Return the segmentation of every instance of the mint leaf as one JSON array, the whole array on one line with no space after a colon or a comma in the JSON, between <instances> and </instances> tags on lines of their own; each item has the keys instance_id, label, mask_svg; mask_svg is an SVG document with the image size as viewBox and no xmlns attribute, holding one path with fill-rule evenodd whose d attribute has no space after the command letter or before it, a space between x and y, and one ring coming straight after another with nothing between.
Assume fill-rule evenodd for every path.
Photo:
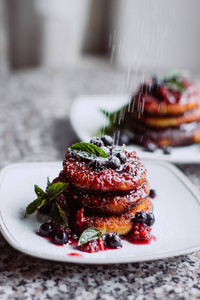
<instances>
[{"instance_id":1,"label":"mint leaf","mask_svg":"<svg viewBox=\"0 0 200 300\"><path fill-rule=\"evenodd\" d=\"M91 143L82 142L74 144L71 147L71 149L76 150L80 150L88 153L92 155L88 156L89 157L95 158L93 157L95 156L99 156L99 155L104 158L108 158L108 156L105 152L104 150L97 146ZM80 156L82 154L84 154L80 152ZM77 152L76 152L77 154L79 153Z\"/></svg>"},{"instance_id":2,"label":"mint leaf","mask_svg":"<svg viewBox=\"0 0 200 300\"><path fill-rule=\"evenodd\" d=\"M176 79L175 79L165 82L167 86L171 89L176 90L182 93L182 91L183 93L186 89L183 84Z\"/></svg>"},{"instance_id":3,"label":"mint leaf","mask_svg":"<svg viewBox=\"0 0 200 300\"><path fill-rule=\"evenodd\" d=\"M49 177L47 177L47 184L45 192L46 190L46 193L49 187L50 187L51 183L49 180Z\"/></svg>"},{"instance_id":4,"label":"mint leaf","mask_svg":"<svg viewBox=\"0 0 200 300\"><path fill-rule=\"evenodd\" d=\"M47 179L47 183L46 192L44 192L41 188L36 185L34 187L35 192L37 196L37 198L26 207L26 211L24 216L25 218L29 216L39 209L41 207L49 204L53 204L56 200L56 197L64 191L68 185L68 183L59 182L51 185L49 181L49 179ZM65 219L65 215L61 212L64 212L58 208L58 213L59 217L61 214L62 216L63 221Z\"/></svg>"},{"instance_id":5,"label":"mint leaf","mask_svg":"<svg viewBox=\"0 0 200 300\"><path fill-rule=\"evenodd\" d=\"M163 78L164 81L169 81L175 78L178 78L183 77L183 72L182 72L178 70L171 70L166 72L165 71Z\"/></svg>"},{"instance_id":6,"label":"mint leaf","mask_svg":"<svg viewBox=\"0 0 200 300\"><path fill-rule=\"evenodd\" d=\"M58 182L56 183L55 183L49 186L48 190L47 188L47 193L49 197L49 201L52 201L54 199L67 188L68 184L69 183Z\"/></svg>"},{"instance_id":7,"label":"mint leaf","mask_svg":"<svg viewBox=\"0 0 200 300\"><path fill-rule=\"evenodd\" d=\"M26 211L24 217L25 218L29 217L32 214L41 207L41 205L43 201L41 198L38 198L32 202L26 207Z\"/></svg>"},{"instance_id":8,"label":"mint leaf","mask_svg":"<svg viewBox=\"0 0 200 300\"><path fill-rule=\"evenodd\" d=\"M55 221L58 225L60 225L68 227L68 220L67 216L63 210L61 208L58 203L55 203L52 207L50 213L51 220Z\"/></svg>"},{"instance_id":9,"label":"mint leaf","mask_svg":"<svg viewBox=\"0 0 200 300\"><path fill-rule=\"evenodd\" d=\"M125 114L128 110L129 104L127 104L123 106L116 111L112 112L109 112L103 109L100 109L100 110L106 117L109 121L110 125L113 124L115 124L115 127L122 127L120 126L124 119L124 116Z\"/></svg>"},{"instance_id":10,"label":"mint leaf","mask_svg":"<svg viewBox=\"0 0 200 300\"><path fill-rule=\"evenodd\" d=\"M100 111L103 115L104 114L108 121L108 125L101 127L96 133L97 136L102 136L100 135L105 134L112 135L115 129L118 130L125 129L125 124L124 119L125 121L125 116L129 111L130 103L128 104L123 106L117 110L113 112L109 112L104 109L100 109Z\"/></svg>"},{"instance_id":11,"label":"mint leaf","mask_svg":"<svg viewBox=\"0 0 200 300\"><path fill-rule=\"evenodd\" d=\"M36 185L34 185L34 189L36 194L38 198L42 198L46 197L46 193L39 187Z\"/></svg>"},{"instance_id":12,"label":"mint leaf","mask_svg":"<svg viewBox=\"0 0 200 300\"><path fill-rule=\"evenodd\" d=\"M181 72L176 70L171 70L173 71L169 71L164 74L163 79L164 83L171 89L176 90L182 93L183 92L186 90L185 86L183 84L180 79L184 76L182 74Z\"/></svg>"},{"instance_id":13,"label":"mint leaf","mask_svg":"<svg viewBox=\"0 0 200 300\"><path fill-rule=\"evenodd\" d=\"M90 241L98 238L101 237L102 233L98 231L98 229L94 227L90 227L92 228L89 228L84 231L83 232L80 237L78 242L78 246L80 246Z\"/></svg>"}]
</instances>

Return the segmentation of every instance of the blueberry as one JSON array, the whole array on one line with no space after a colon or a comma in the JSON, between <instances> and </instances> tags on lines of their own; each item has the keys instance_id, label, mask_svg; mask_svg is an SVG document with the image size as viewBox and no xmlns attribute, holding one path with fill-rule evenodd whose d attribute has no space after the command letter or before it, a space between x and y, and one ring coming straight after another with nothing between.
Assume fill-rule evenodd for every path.
<instances>
[{"instance_id":1,"label":"blueberry","mask_svg":"<svg viewBox=\"0 0 200 300\"><path fill-rule=\"evenodd\" d=\"M146 223L147 218L147 214L145 212L139 211L135 214L135 217L134 222L137 223Z\"/></svg>"},{"instance_id":2,"label":"blueberry","mask_svg":"<svg viewBox=\"0 0 200 300\"><path fill-rule=\"evenodd\" d=\"M150 192L149 197L151 198L155 198L157 195L156 191L154 189L150 189Z\"/></svg>"},{"instance_id":3,"label":"blueberry","mask_svg":"<svg viewBox=\"0 0 200 300\"><path fill-rule=\"evenodd\" d=\"M167 155L171 154L171 152L172 148L169 146L165 146L161 149L163 149L163 153L165 154L169 154Z\"/></svg>"},{"instance_id":4,"label":"blueberry","mask_svg":"<svg viewBox=\"0 0 200 300\"><path fill-rule=\"evenodd\" d=\"M89 167L93 169L94 170L100 170L107 166L107 160L93 159L95 160L91 160L90 164L89 162Z\"/></svg>"},{"instance_id":5,"label":"blueberry","mask_svg":"<svg viewBox=\"0 0 200 300\"><path fill-rule=\"evenodd\" d=\"M146 223L148 226L152 226L153 225L155 221L155 217L153 213L147 213L147 218Z\"/></svg>"},{"instance_id":6,"label":"blueberry","mask_svg":"<svg viewBox=\"0 0 200 300\"><path fill-rule=\"evenodd\" d=\"M54 242L57 244L64 244L68 242L68 237L66 233L61 231L60 231L56 233L54 238Z\"/></svg>"},{"instance_id":7,"label":"blueberry","mask_svg":"<svg viewBox=\"0 0 200 300\"><path fill-rule=\"evenodd\" d=\"M115 169L119 168L121 164L120 159L115 156L113 156L109 159L108 163L108 167L115 170Z\"/></svg>"},{"instance_id":8,"label":"blueberry","mask_svg":"<svg viewBox=\"0 0 200 300\"><path fill-rule=\"evenodd\" d=\"M94 138L90 140L90 144L91 143L99 147L104 146L104 144L102 140L98 137L94 137Z\"/></svg>"},{"instance_id":9,"label":"blueberry","mask_svg":"<svg viewBox=\"0 0 200 300\"><path fill-rule=\"evenodd\" d=\"M101 237L104 242L106 241L106 236L107 238L106 234L102 234Z\"/></svg>"},{"instance_id":10,"label":"blueberry","mask_svg":"<svg viewBox=\"0 0 200 300\"><path fill-rule=\"evenodd\" d=\"M120 159L121 163L125 163L127 159L126 154L124 152L120 151L116 153L115 156Z\"/></svg>"},{"instance_id":11,"label":"blueberry","mask_svg":"<svg viewBox=\"0 0 200 300\"><path fill-rule=\"evenodd\" d=\"M152 152L154 152L157 148L156 144L150 141L148 142L147 142L145 147L145 151Z\"/></svg>"},{"instance_id":12,"label":"blueberry","mask_svg":"<svg viewBox=\"0 0 200 300\"><path fill-rule=\"evenodd\" d=\"M106 237L105 243L106 241L106 246L110 248L116 248L121 247L121 239L118 234L114 233L109 233Z\"/></svg>"},{"instance_id":13,"label":"blueberry","mask_svg":"<svg viewBox=\"0 0 200 300\"><path fill-rule=\"evenodd\" d=\"M119 138L119 145L124 145L122 144L129 145L130 144L130 140L127 134L123 133L122 133Z\"/></svg>"},{"instance_id":14,"label":"blueberry","mask_svg":"<svg viewBox=\"0 0 200 300\"><path fill-rule=\"evenodd\" d=\"M38 211L40 214L49 215L50 211L52 207L52 204L47 204L49 205L45 205L39 208Z\"/></svg>"},{"instance_id":15,"label":"blueberry","mask_svg":"<svg viewBox=\"0 0 200 300\"><path fill-rule=\"evenodd\" d=\"M152 88L158 89L158 88L162 86L164 82L162 81L164 80L162 80L155 75L152 77Z\"/></svg>"},{"instance_id":16,"label":"blueberry","mask_svg":"<svg viewBox=\"0 0 200 300\"><path fill-rule=\"evenodd\" d=\"M110 149L107 147L104 146L100 148L109 156L110 154Z\"/></svg>"},{"instance_id":17,"label":"blueberry","mask_svg":"<svg viewBox=\"0 0 200 300\"><path fill-rule=\"evenodd\" d=\"M41 236L50 236L52 233L54 229L54 228L51 223L46 223L48 222L44 223L40 226L39 231L38 231Z\"/></svg>"},{"instance_id":18,"label":"blueberry","mask_svg":"<svg viewBox=\"0 0 200 300\"><path fill-rule=\"evenodd\" d=\"M101 139L103 142L105 146L112 146L113 144L113 138L112 137L108 135L105 135L101 137Z\"/></svg>"}]
</instances>

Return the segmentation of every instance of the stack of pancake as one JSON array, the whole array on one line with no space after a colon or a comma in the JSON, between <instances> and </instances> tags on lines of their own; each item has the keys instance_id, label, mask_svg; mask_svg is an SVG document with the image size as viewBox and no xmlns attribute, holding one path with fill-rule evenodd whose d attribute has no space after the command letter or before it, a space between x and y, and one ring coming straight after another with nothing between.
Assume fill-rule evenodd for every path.
<instances>
[{"instance_id":1,"label":"stack of pancake","mask_svg":"<svg viewBox=\"0 0 200 300\"><path fill-rule=\"evenodd\" d=\"M127 235L133 228L133 219L136 212L139 211L152 212L153 206L149 198L150 186L146 178L146 169L134 151L130 153L126 151L122 150L126 156L126 162L121 164L119 168L115 169L107 167L105 163L103 168L91 169L91 162L70 151L69 149L64 160L63 165L62 178L69 183L69 188L66 197L69 204L69 225L72 231L79 234L89 227L94 227L103 233L107 234L112 232L117 233L121 236ZM113 155L115 147L109 147L110 154L108 160Z\"/></svg>"},{"instance_id":2,"label":"stack of pancake","mask_svg":"<svg viewBox=\"0 0 200 300\"><path fill-rule=\"evenodd\" d=\"M192 144L200 141L200 107L199 103L198 90L195 84L187 79L180 76L175 76L167 80L159 80L158 78L154 77L149 81L142 84L137 93L133 98L124 118L126 127L132 132L134 142L145 146L150 142L152 142L160 148L167 146L176 146Z\"/></svg>"}]
</instances>

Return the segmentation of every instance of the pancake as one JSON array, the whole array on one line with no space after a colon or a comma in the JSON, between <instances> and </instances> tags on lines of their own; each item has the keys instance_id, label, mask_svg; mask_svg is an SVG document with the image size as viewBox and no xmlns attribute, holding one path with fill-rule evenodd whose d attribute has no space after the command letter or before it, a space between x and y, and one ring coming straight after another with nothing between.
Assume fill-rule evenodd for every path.
<instances>
[{"instance_id":1,"label":"pancake","mask_svg":"<svg viewBox=\"0 0 200 300\"><path fill-rule=\"evenodd\" d=\"M175 115L159 116L142 114L136 111L134 111L131 115L131 117L139 122L143 123L150 127L164 128L171 127L177 127L183 124L188 123L196 122L200 120L200 106L199 106L194 109L188 111L184 113L179 115Z\"/></svg>"},{"instance_id":2,"label":"pancake","mask_svg":"<svg viewBox=\"0 0 200 300\"><path fill-rule=\"evenodd\" d=\"M84 207L87 211L91 211L94 213L101 214L118 215L123 214L129 211L135 206L146 199L148 197L150 190L150 185L148 181L145 181L142 185L137 188L139 189L134 190L124 193L115 192L115 193L111 192L101 193L88 193L88 191L82 191L74 189L70 191L70 196L67 196L72 199L72 203Z\"/></svg>"},{"instance_id":3,"label":"pancake","mask_svg":"<svg viewBox=\"0 0 200 300\"><path fill-rule=\"evenodd\" d=\"M150 199L148 197L147 199L132 209L127 213L116 216L100 216L90 215L90 216L84 213L84 209L83 208L77 212L76 217L75 216L71 216L70 220L69 218L70 228L75 232L79 234L88 228L93 227L97 228L100 231L105 234L113 233L117 233L121 236L124 236L128 234L133 228L133 222L132 220L137 211L150 212L154 211L153 210L153 205ZM81 222L79 220L80 218Z\"/></svg>"},{"instance_id":4,"label":"pancake","mask_svg":"<svg viewBox=\"0 0 200 300\"><path fill-rule=\"evenodd\" d=\"M127 161L121 166L119 170L115 170L110 168L106 168L95 170L91 168L88 161L83 159L77 155L68 150L63 164L63 171L66 181L68 182L76 188L80 189L89 190L90 192L97 191L101 192L118 191L130 191L137 188L139 186L146 180L146 169L144 165L140 160L135 151L130 152L124 151Z\"/></svg>"},{"instance_id":5,"label":"pancake","mask_svg":"<svg viewBox=\"0 0 200 300\"><path fill-rule=\"evenodd\" d=\"M130 105L126 106L124 117L120 126L121 136L126 130L131 139L131 143L134 143L145 146L147 150L154 151L157 147L148 147L152 143L159 148L170 146L174 147L194 144L200 142L200 108L198 92L196 84L188 79L178 76L174 76L170 78L165 79L154 77L141 85L137 93L132 98ZM113 125L113 133L115 128Z\"/></svg>"},{"instance_id":6,"label":"pancake","mask_svg":"<svg viewBox=\"0 0 200 300\"><path fill-rule=\"evenodd\" d=\"M162 148L165 146L170 146L174 147L178 146L189 145L200 142L200 122L194 122L187 124L183 124L178 127L161 129L153 128L147 126L134 121L129 123L129 127L130 131L134 133L134 143L146 146L148 142L152 142L159 147Z\"/></svg>"},{"instance_id":7,"label":"pancake","mask_svg":"<svg viewBox=\"0 0 200 300\"><path fill-rule=\"evenodd\" d=\"M160 115L179 115L185 112L195 108L199 105L199 99L197 86L192 82L182 78L182 82L186 89L185 92L181 93L175 90L170 89L166 87L162 87L162 92L165 96L162 97L161 92L159 95L159 85L157 90L152 93L148 88L146 83L142 84L137 93L133 98L130 106L132 109L136 109L138 110L142 108L144 113ZM169 98L172 98L171 103Z\"/></svg>"}]
</instances>

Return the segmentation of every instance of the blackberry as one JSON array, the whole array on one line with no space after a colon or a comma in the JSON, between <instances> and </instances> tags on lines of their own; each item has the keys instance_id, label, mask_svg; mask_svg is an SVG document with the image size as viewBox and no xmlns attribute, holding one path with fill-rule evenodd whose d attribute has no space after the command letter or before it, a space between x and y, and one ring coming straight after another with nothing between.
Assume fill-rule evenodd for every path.
<instances>
[{"instance_id":1,"label":"blackberry","mask_svg":"<svg viewBox=\"0 0 200 300\"><path fill-rule=\"evenodd\" d=\"M121 163L125 164L124 163L126 162L127 158L125 153L121 151L120 151L116 153L115 156L120 159Z\"/></svg>"},{"instance_id":2,"label":"blackberry","mask_svg":"<svg viewBox=\"0 0 200 300\"><path fill-rule=\"evenodd\" d=\"M68 241L68 236L65 232L61 231L60 231L56 233L54 237L54 242L57 244L61 244L59 245L63 244L66 244Z\"/></svg>"},{"instance_id":3,"label":"blackberry","mask_svg":"<svg viewBox=\"0 0 200 300\"><path fill-rule=\"evenodd\" d=\"M105 243L106 241L106 246L110 248L117 248L121 247L121 239L117 233L110 233L106 236Z\"/></svg>"},{"instance_id":4,"label":"blackberry","mask_svg":"<svg viewBox=\"0 0 200 300\"><path fill-rule=\"evenodd\" d=\"M107 166L107 162L108 162L107 160L93 159L95 160L91 160L89 164L89 167L94 170L100 170Z\"/></svg>"},{"instance_id":5,"label":"blackberry","mask_svg":"<svg viewBox=\"0 0 200 300\"><path fill-rule=\"evenodd\" d=\"M121 164L120 159L115 156L113 156L109 159L108 163L108 167L115 170L115 169L119 168Z\"/></svg>"},{"instance_id":6,"label":"blackberry","mask_svg":"<svg viewBox=\"0 0 200 300\"><path fill-rule=\"evenodd\" d=\"M146 223L147 218L147 214L144 212L138 211L135 215L134 222L137 223Z\"/></svg>"},{"instance_id":7,"label":"blackberry","mask_svg":"<svg viewBox=\"0 0 200 300\"><path fill-rule=\"evenodd\" d=\"M99 137L95 137L91 139L90 142L91 143L99 147L104 146L104 144L102 140L102 139L99 138Z\"/></svg>"},{"instance_id":8,"label":"blackberry","mask_svg":"<svg viewBox=\"0 0 200 300\"><path fill-rule=\"evenodd\" d=\"M120 133L119 141L119 145L124 145L122 144L129 145L130 143L130 139L127 134L123 133L121 135Z\"/></svg>"},{"instance_id":9,"label":"blackberry","mask_svg":"<svg viewBox=\"0 0 200 300\"><path fill-rule=\"evenodd\" d=\"M109 157L110 153L110 149L108 147L102 146L101 148Z\"/></svg>"},{"instance_id":10,"label":"blackberry","mask_svg":"<svg viewBox=\"0 0 200 300\"><path fill-rule=\"evenodd\" d=\"M155 198L157 195L156 191L154 189L150 189L150 192L149 197L151 198Z\"/></svg>"},{"instance_id":11,"label":"blackberry","mask_svg":"<svg viewBox=\"0 0 200 300\"><path fill-rule=\"evenodd\" d=\"M112 146L114 141L113 142L113 138L112 137L108 135L105 135L101 137L101 139L103 142L105 146Z\"/></svg>"},{"instance_id":12,"label":"blackberry","mask_svg":"<svg viewBox=\"0 0 200 300\"><path fill-rule=\"evenodd\" d=\"M51 223L46 223L48 222L44 223L40 226L38 233L42 236L50 236L53 232L54 228Z\"/></svg>"},{"instance_id":13,"label":"blackberry","mask_svg":"<svg viewBox=\"0 0 200 300\"><path fill-rule=\"evenodd\" d=\"M168 155L171 154L172 148L170 146L166 146L161 149L163 149L163 153Z\"/></svg>"},{"instance_id":14,"label":"blackberry","mask_svg":"<svg viewBox=\"0 0 200 300\"><path fill-rule=\"evenodd\" d=\"M153 225L155 221L155 217L153 213L147 213L147 218L146 223L148 226L152 226Z\"/></svg>"},{"instance_id":15,"label":"blackberry","mask_svg":"<svg viewBox=\"0 0 200 300\"><path fill-rule=\"evenodd\" d=\"M145 147L145 151L151 152L155 152L155 151L157 148L156 144L150 141L148 142L147 142Z\"/></svg>"},{"instance_id":16,"label":"blackberry","mask_svg":"<svg viewBox=\"0 0 200 300\"><path fill-rule=\"evenodd\" d=\"M49 215L50 213L51 207L52 209L52 204L48 204L48 205L41 206L38 210L39 213L45 215Z\"/></svg>"}]
</instances>

